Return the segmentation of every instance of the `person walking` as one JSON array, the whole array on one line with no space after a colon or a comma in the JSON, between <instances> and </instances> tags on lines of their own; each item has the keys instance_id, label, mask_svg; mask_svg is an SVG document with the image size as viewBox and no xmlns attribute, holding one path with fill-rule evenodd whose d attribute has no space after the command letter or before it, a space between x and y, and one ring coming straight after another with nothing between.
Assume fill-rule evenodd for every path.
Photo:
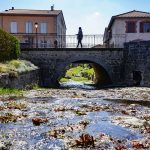
<instances>
[{"instance_id":1,"label":"person walking","mask_svg":"<svg viewBox=\"0 0 150 150\"><path fill-rule=\"evenodd\" d=\"M82 28L80 26L79 29L77 36L78 43L77 46L78 49L80 43L81 47L82 49L82 43L83 35Z\"/></svg>"},{"instance_id":2,"label":"person walking","mask_svg":"<svg viewBox=\"0 0 150 150\"><path fill-rule=\"evenodd\" d=\"M54 48L58 48L58 43L57 39L55 39L54 44Z\"/></svg>"}]
</instances>

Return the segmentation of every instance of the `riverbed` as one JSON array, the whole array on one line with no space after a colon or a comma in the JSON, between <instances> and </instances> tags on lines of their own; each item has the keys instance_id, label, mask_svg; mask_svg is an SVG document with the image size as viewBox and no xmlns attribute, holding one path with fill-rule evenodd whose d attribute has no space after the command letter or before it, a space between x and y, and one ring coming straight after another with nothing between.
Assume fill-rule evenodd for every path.
<instances>
[{"instance_id":1,"label":"riverbed","mask_svg":"<svg viewBox=\"0 0 150 150\"><path fill-rule=\"evenodd\" d=\"M27 91L21 98L14 95L6 95L0 96L0 149L21 150L61 150L85 150L89 149L92 150L103 149L107 150L144 149L150 149L150 88L142 87L118 88L114 88L98 89L100 90L85 88L86 89L72 87L71 89L63 88L65 89L40 89Z\"/></svg>"}]
</instances>

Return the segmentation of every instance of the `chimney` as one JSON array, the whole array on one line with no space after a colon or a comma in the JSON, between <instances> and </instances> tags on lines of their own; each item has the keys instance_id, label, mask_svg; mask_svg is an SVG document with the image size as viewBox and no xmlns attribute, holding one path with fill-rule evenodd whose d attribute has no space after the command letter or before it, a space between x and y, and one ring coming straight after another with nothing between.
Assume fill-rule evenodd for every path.
<instances>
[{"instance_id":1,"label":"chimney","mask_svg":"<svg viewBox=\"0 0 150 150\"><path fill-rule=\"evenodd\" d=\"M55 10L54 9L54 5L51 6L51 11Z\"/></svg>"}]
</instances>

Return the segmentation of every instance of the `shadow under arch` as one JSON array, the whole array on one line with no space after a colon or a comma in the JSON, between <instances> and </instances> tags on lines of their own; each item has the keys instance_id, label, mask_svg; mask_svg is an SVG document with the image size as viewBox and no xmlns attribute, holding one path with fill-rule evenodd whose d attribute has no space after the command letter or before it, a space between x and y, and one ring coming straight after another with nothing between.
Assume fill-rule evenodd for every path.
<instances>
[{"instance_id":1,"label":"shadow under arch","mask_svg":"<svg viewBox=\"0 0 150 150\"><path fill-rule=\"evenodd\" d=\"M80 64L89 64L93 67L95 74L95 78L94 82L96 87L102 87L100 86L110 85L112 82L111 78L108 72L101 64L94 60L95 61L88 59L83 59L82 58L78 59L69 61L66 61L65 65L62 67L63 69L60 74L58 79L59 79L64 76L65 76L67 69L68 71L68 66L71 64L75 64L73 63Z\"/></svg>"}]
</instances>

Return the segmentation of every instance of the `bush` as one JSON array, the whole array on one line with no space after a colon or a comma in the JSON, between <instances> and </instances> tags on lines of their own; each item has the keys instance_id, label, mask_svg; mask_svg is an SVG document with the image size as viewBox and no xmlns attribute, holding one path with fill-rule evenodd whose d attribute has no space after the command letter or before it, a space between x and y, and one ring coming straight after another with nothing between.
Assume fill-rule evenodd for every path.
<instances>
[{"instance_id":1,"label":"bush","mask_svg":"<svg viewBox=\"0 0 150 150\"><path fill-rule=\"evenodd\" d=\"M19 42L16 37L15 37L8 33L0 29L0 62L8 60L17 59L19 57L20 51L20 46Z\"/></svg>"}]
</instances>

